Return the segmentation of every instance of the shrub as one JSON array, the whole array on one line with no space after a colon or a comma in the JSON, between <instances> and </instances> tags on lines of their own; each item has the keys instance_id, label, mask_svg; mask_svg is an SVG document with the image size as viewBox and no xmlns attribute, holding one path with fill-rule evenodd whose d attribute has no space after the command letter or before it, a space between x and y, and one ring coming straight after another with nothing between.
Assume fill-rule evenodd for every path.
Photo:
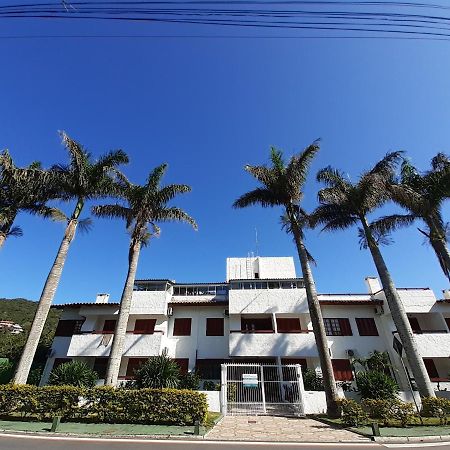
<instances>
[{"instance_id":1,"label":"shrub","mask_svg":"<svg viewBox=\"0 0 450 450\"><path fill-rule=\"evenodd\" d=\"M395 398L398 391L398 386L395 380L383 372L377 371L367 371L365 372L359 372L356 377L356 381L358 389L363 399L369 398L374 399L390 399Z\"/></svg>"},{"instance_id":2,"label":"shrub","mask_svg":"<svg viewBox=\"0 0 450 450\"><path fill-rule=\"evenodd\" d=\"M167 352L160 355L151 357L138 368L135 373L135 385L139 388L151 388L155 389L170 388L178 388L180 381L180 372L178 364L174 360L167 356Z\"/></svg>"},{"instance_id":3,"label":"shrub","mask_svg":"<svg viewBox=\"0 0 450 450\"><path fill-rule=\"evenodd\" d=\"M70 386L50 386L40 387L25 385L18 386L10 385L0 386L0 414L7 416L13 413L23 416L31 415L41 419L48 419L55 415L60 415L66 419L85 419L96 420L100 422L110 422L156 424L161 423L182 425L192 424L198 419L202 424L206 418L208 406L205 395L197 392L183 390L163 389L135 389L129 390L106 387L85 388Z\"/></svg>"},{"instance_id":4,"label":"shrub","mask_svg":"<svg viewBox=\"0 0 450 450\"><path fill-rule=\"evenodd\" d=\"M415 414L415 409L413 404L409 402L403 402L398 400L393 402L390 412L392 418L399 421L404 428L409 423Z\"/></svg>"},{"instance_id":5,"label":"shrub","mask_svg":"<svg viewBox=\"0 0 450 450\"><path fill-rule=\"evenodd\" d=\"M14 372L14 364L8 360L4 359L4 360L0 361L0 384L6 384L10 382L13 376Z\"/></svg>"},{"instance_id":6,"label":"shrub","mask_svg":"<svg viewBox=\"0 0 450 450\"><path fill-rule=\"evenodd\" d=\"M182 375L180 379L178 388L183 389L193 390L197 390L199 389L200 381L200 377L197 372L187 372L186 374Z\"/></svg>"},{"instance_id":7,"label":"shrub","mask_svg":"<svg viewBox=\"0 0 450 450\"><path fill-rule=\"evenodd\" d=\"M364 409L368 414L370 418L381 420L387 426L391 420L399 420L402 426L406 426L411 420L415 414L415 408L413 404L409 402L403 402L395 397L391 399L367 399L363 400L362 405Z\"/></svg>"},{"instance_id":8,"label":"shrub","mask_svg":"<svg viewBox=\"0 0 450 450\"><path fill-rule=\"evenodd\" d=\"M40 382L42 376L43 368L41 367L37 367L33 369L32 369L29 374L27 380L27 384L34 385L38 386Z\"/></svg>"},{"instance_id":9,"label":"shrub","mask_svg":"<svg viewBox=\"0 0 450 450\"><path fill-rule=\"evenodd\" d=\"M422 415L426 417L432 417L439 418L441 424L447 424L447 417L450 413L450 400L445 398L435 397L426 397L422 399Z\"/></svg>"},{"instance_id":10,"label":"shrub","mask_svg":"<svg viewBox=\"0 0 450 450\"><path fill-rule=\"evenodd\" d=\"M60 365L51 371L49 379L49 384L55 386L66 386L89 387L93 387L98 377L97 373L90 368L85 362L74 360Z\"/></svg>"},{"instance_id":11,"label":"shrub","mask_svg":"<svg viewBox=\"0 0 450 450\"><path fill-rule=\"evenodd\" d=\"M208 380L206 381L205 381L203 385L203 389L207 391L212 391L216 390L216 383L214 381Z\"/></svg>"},{"instance_id":12,"label":"shrub","mask_svg":"<svg viewBox=\"0 0 450 450\"><path fill-rule=\"evenodd\" d=\"M368 420L368 416L360 404L353 400L343 399L339 401L342 413L342 418L343 422L346 426L350 426L357 427L362 425Z\"/></svg>"},{"instance_id":13,"label":"shrub","mask_svg":"<svg viewBox=\"0 0 450 450\"><path fill-rule=\"evenodd\" d=\"M303 377L304 389L307 391L323 391L324 389L323 380L322 376L318 375L315 371L310 369L307 369L302 373Z\"/></svg>"}]
</instances>

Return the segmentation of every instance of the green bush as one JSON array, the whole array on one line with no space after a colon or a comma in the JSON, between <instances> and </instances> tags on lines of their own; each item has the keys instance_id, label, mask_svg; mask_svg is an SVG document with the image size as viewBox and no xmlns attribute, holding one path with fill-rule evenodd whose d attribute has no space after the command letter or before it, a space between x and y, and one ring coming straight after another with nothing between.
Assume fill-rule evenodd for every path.
<instances>
[{"instance_id":1,"label":"green bush","mask_svg":"<svg viewBox=\"0 0 450 450\"><path fill-rule=\"evenodd\" d=\"M155 389L170 388L178 388L180 381L180 370L178 365L174 360L167 356L167 352L163 354L151 357L138 368L135 372L135 385L139 388L151 388Z\"/></svg>"},{"instance_id":2,"label":"green bush","mask_svg":"<svg viewBox=\"0 0 450 450\"><path fill-rule=\"evenodd\" d=\"M343 423L347 426L357 427L363 425L367 422L368 418L368 414L364 410L356 401L347 399L340 399L339 403L342 413L342 419Z\"/></svg>"},{"instance_id":3,"label":"green bush","mask_svg":"<svg viewBox=\"0 0 450 450\"><path fill-rule=\"evenodd\" d=\"M213 391L216 390L216 383L214 381L208 380L204 382L203 386L203 390L209 391Z\"/></svg>"},{"instance_id":4,"label":"green bush","mask_svg":"<svg viewBox=\"0 0 450 450\"><path fill-rule=\"evenodd\" d=\"M3 359L0 363L0 384L6 384L10 382L14 374L14 364L6 359Z\"/></svg>"},{"instance_id":5,"label":"green bush","mask_svg":"<svg viewBox=\"0 0 450 450\"><path fill-rule=\"evenodd\" d=\"M32 416L42 420L58 415L67 420L80 419L113 423L172 424L180 425L192 424L198 419L201 423L205 422L208 407L205 394L184 390L162 389L117 389L110 387L85 388L70 386L50 386L40 387L25 385L2 385L0 389L0 415L5 416L13 415Z\"/></svg>"},{"instance_id":6,"label":"green bush","mask_svg":"<svg viewBox=\"0 0 450 450\"><path fill-rule=\"evenodd\" d=\"M391 399L364 399L362 402L362 406L369 416L370 418L382 421L386 426L393 420L398 420L402 426L406 426L414 416L416 412L413 404L409 402L403 402L395 397Z\"/></svg>"},{"instance_id":7,"label":"green bush","mask_svg":"<svg viewBox=\"0 0 450 450\"><path fill-rule=\"evenodd\" d=\"M89 387L93 387L98 377L97 373L90 368L85 362L75 360L61 364L56 368L51 371L49 379L49 384L55 386L66 386Z\"/></svg>"},{"instance_id":8,"label":"green bush","mask_svg":"<svg viewBox=\"0 0 450 450\"><path fill-rule=\"evenodd\" d=\"M306 369L306 370L302 372L303 377L304 389L307 391L323 391L324 389L323 378L317 374L314 370L308 369Z\"/></svg>"},{"instance_id":9,"label":"green bush","mask_svg":"<svg viewBox=\"0 0 450 450\"><path fill-rule=\"evenodd\" d=\"M394 380L384 372L376 371L366 371L364 372L358 372L356 379L357 387L363 399L390 399L395 398L398 391L398 386L395 380Z\"/></svg>"},{"instance_id":10,"label":"green bush","mask_svg":"<svg viewBox=\"0 0 450 450\"><path fill-rule=\"evenodd\" d=\"M448 415L450 415L450 400L445 398L435 397L426 397L422 399L422 415L426 417L434 417L439 419L441 424L446 424Z\"/></svg>"},{"instance_id":11,"label":"green bush","mask_svg":"<svg viewBox=\"0 0 450 450\"><path fill-rule=\"evenodd\" d=\"M199 389L200 381L200 377L198 373L196 372L187 372L187 373L181 376L180 379L179 383L178 388L182 389L197 390Z\"/></svg>"},{"instance_id":12,"label":"green bush","mask_svg":"<svg viewBox=\"0 0 450 450\"><path fill-rule=\"evenodd\" d=\"M413 404L409 402L396 401L392 403L391 411L391 415L393 419L400 421L401 424L404 428L408 424L415 415L415 408Z\"/></svg>"}]
</instances>

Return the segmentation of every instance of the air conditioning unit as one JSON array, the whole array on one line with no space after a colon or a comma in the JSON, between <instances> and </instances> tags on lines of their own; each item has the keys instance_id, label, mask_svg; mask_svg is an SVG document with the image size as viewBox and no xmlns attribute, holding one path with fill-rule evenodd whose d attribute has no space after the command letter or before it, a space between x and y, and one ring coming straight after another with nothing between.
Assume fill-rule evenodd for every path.
<instances>
[{"instance_id":1,"label":"air conditioning unit","mask_svg":"<svg viewBox=\"0 0 450 450\"><path fill-rule=\"evenodd\" d=\"M229 316L229 310L227 309L225 309L223 314L225 315L223 316Z\"/></svg>"},{"instance_id":2,"label":"air conditioning unit","mask_svg":"<svg viewBox=\"0 0 450 450\"><path fill-rule=\"evenodd\" d=\"M167 311L167 315L169 316L173 316L173 309L172 307L168 307Z\"/></svg>"},{"instance_id":3,"label":"air conditioning unit","mask_svg":"<svg viewBox=\"0 0 450 450\"><path fill-rule=\"evenodd\" d=\"M346 353L349 358L354 358L356 354L356 350L352 349L348 349L347 348Z\"/></svg>"},{"instance_id":4,"label":"air conditioning unit","mask_svg":"<svg viewBox=\"0 0 450 450\"><path fill-rule=\"evenodd\" d=\"M384 314L384 309L382 305L377 305L379 306L376 306L374 310L375 314L376 315L380 315Z\"/></svg>"}]
</instances>

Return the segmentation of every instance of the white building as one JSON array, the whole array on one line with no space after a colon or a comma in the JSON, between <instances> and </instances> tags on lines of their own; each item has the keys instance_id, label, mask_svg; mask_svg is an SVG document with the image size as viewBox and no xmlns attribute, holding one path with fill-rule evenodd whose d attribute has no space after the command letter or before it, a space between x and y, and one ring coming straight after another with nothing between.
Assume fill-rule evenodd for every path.
<instances>
[{"instance_id":1,"label":"white building","mask_svg":"<svg viewBox=\"0 0 450 450\"><path fill-rule=\"evenodd\" d=\"M227 258L227 277L225 282L213 283L179 283L169 280L146 279L136 281L119 379L130 379L141 362L166 350L178 363L183 371L197 369L204 380L220 380L220 363L229 362L297 363L314 370L320 370L318 355L309 314L303 280L296 275L293 257ZM359 294L323 294L319 296L328 337L329 347L337 381L353 381L351 358L365 357L375 350L388 352L391 362L397 369L394 374L402 390L408 390L408 380L400 359L393 347L395 328L381 286L376 278L366 278L368 292ZM43 377L45 383L52 368L70 359L84 360L104 377L119 307L118 303L109 302L108 294L99 294L95 303L75 303L55 306L63 310ZM438 301L430 288L406 288L398 290L415 334L418 347L432 381L438 390L450 387L448 381L450 370L450 296L447 290L443 299ZM406 359L404 359L406 370L410 373Z\"/></svg>"}]
</instances>

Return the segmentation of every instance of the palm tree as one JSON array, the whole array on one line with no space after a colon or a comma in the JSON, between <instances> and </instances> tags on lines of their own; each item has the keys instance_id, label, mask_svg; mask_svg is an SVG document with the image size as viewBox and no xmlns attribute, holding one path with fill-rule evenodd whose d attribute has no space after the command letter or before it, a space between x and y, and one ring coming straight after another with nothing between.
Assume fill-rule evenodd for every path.
<instances>
[{"instance_id":1,"label":"palm tree","mask_svg":"<svg viewBox=\"0 0 450 450\"><path fill-rule=\"evenodd\" d=\"M292 157L287 164L284 162L282 152L271 148L271 166L245 166L245 170L251 174L260 183L260 187L244 194L234 202L233 207L242 208L258 204L264 207L273 207L282 206L286 228L292 233L297 249L304 279L309 310L323 375L327 406L327 414L334 417L338 416L337 399L338 397L325 329L314 280L310 265L310 256L304 244L303 225L307 214L300 206L303 196L303 188L306 181L308 169L319 148L318 140L299 154Z\"/></svg>"},{"instance_id":2,"label":"palm tree","mask_svg":"<svg viewBox=\"0 0 450 450\"><path fill-rule=\"evenodd\" d=\"M90 222L80 221L80 215L87 200L114 195L115 191L115 185L111 177L118 165L128 162L128 156L121 150L113 151L94 161L89 153L80 145L63 132L61 136L64 144L69 153L70 163L66 166L56 166L52 168L53 181L58 189L60 198L67 201L76 200L75 207L70 217L64 217L61 212L59 219L64 219L67 224L63 238L41 294L36 313L13 380L15 384L25 384L27 379L46 319L59 283L70 245L74 238L78 225L87 227Z\"/></svg>"},{"instance_id":3,"label":"palm tree","mask_svg":"<svg viewBox=\"0 0 450 450\"><path fill-rule=\"evenodd\" d=\"M330 167L320 170L317 176L318 181L323 182L327 187L318 192L320 205L313 214L313 224L324 224L323 230L332 231L348 228L359 223L361 224L360 235L362 239L362 246L369 249L378 272L391 313L421 396L428 397L435 396L430 380L423 361L419 354L410 324L398 293L379 248L380 236L370 226L367 216L387 201L389 197L385 187L386 183L392 179L396 165L400 157L400 152L394 152L388 154L369 171L362 174L358 182L353 184L342 172Z\"/></svg>"},{"instance_id":4,"label":"palm tree","mask_svg":"<svg viewBox=\"0 0 450 450\"><path fill-rule=\"evenodd\" d=\"M25 211L33 214L37 214L45 217L53 214L54 208L46 207L46 202L56 196L50 190L50 184L48 178L49 172L42 170L39 162L35 162L25 168L20 168L15 165L9 152L5 149L0 155L0 249L8 237L15 236L22 236L22 229L18 226L14 226L15 219L20 211Z\"/></svg>"},{"instance_id":5,"label":"palm tree","mask_svg":"<svg viewBox=\"0 0 450 450\"><path fill-rule=\"evenodd\" d=\"M158 222L179 221L189 223L197 230L196 221L180 208L166 205L179 194L190 192L191 188L186 185L172 184L163 187L159 186L167 168L167 164L162 164L154 169L148 176L146 184L142 186L132 184L122 176L120 184L123 196L127 205L117 204L96 206L92 208L93 214L99 217L118 218L124 219L131 236L128 255L128 270L121 298L119 313L113 338L108 364L105 384L113 386L117 384L126 334L126 329L130 312L134 284L140 252L142 245L147 245L152 236L159 234Z\"/></svg>"},{"instance_id":6,"label":"palm tree","mask_svg":"<svg viewBox=\"0 0 450 450\"><path fill-rule=\"evenodd\" d=\"M371 225L379 234L386 234L401 227L410 225L418 219L424 222L426 230L418 229L430 243L436 255L445 276L450 280L450 252L447 245L448 227L442 216L442 203L450 197L450 158L439 152L431 161L431 170L422 175L407 159L403 161L399 177L387 185L388 192L392 200L407 211L407 214L397 214L383 217Z\"/></svg>"}]
</instances>

